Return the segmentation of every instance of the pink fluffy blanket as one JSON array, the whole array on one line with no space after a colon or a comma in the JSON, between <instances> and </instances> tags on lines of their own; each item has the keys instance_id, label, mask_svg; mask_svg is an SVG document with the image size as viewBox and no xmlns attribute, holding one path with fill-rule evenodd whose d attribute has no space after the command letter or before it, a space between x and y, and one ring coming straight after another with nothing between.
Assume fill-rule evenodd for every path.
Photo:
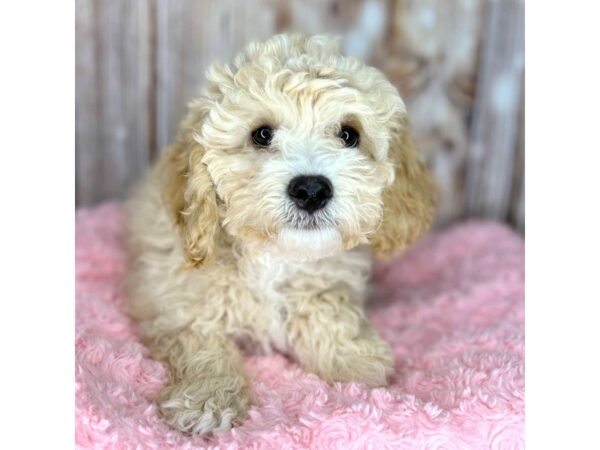
<instances>
[{"instance_id":1,"label":"pink fluffy blanket","mask_svg":"<svg viewBox=\"0 0 600 450\"><path fill-rule=\"evenodd\" d=\"M524 419L524 246L521 238L504 226L487 222L468 222L426 237L402 258L376 266L370 311L371 320L392 347L396 356L396 374L389 388L369 389L354 383L326 384L315 375L304 373L295 363L280 355L247 357L247 370L252 374L255 403L243 425L208 440L184 436L164 425L150 398L160 390L167 376L163 365L150 359L125 312L126 306L120 283L124 272L124 253L122 243L122 212L119 204L106 204L96 208L79 210L76 215L76 441L79 448L166 448L363 449L438 449L523 448Z\"/></svg>"}]
</instances>

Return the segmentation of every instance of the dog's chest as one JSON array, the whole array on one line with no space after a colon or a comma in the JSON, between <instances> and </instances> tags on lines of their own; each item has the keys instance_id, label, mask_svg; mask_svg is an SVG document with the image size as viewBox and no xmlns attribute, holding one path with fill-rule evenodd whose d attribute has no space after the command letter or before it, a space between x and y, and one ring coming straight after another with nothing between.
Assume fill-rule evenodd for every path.
<instances>
[{"instance_id":1,"label":"dog's chest","mask_svg":"<svg viewBox=\"0 0 600 450\"><path fill-rule=\"evenodd\" d=\"M363 297L371 266L371 259L369 253L359 250L314 262L296 262L288 261L275 254L265 252L242 259L240 267L244 285L248 287L260 306L261 312L261 327L267 339L263 340L260 332L259 341L265 350L269 350L271 346L280 351L288 351L286 323L295 309L294 302L303 297L313 295L341 282L349 286L359 297Z\"/></svg>"},{"instance_id":2,"label":"dog's chest","mask_svg":"<svg viewBox=\"0 0 600 450\"><path fill-rule=\"evenodd\" d=\"M277 256L269 253L264 253L244 260L241 266L241 274L244 280L244 284L251 290L253 297L257 300L261 310L260 314L262 325L267 339L259 339L261 346L268 351L271 345L282 352L287 350L287 342L285 330L285 323L288 313L288 305L282 289L296 273L298 269Z\"/></svg>"}]
</instances>

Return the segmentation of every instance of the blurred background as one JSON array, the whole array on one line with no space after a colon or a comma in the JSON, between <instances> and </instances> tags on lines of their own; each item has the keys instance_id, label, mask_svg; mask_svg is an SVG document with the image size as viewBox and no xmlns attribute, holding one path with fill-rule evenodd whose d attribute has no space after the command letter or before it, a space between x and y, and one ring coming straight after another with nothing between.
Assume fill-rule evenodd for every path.
<instances>
[{"instance_id":1,"label":"blurred background","mask_svg":"<svg viewBox=\"0 0 600 450\"><path fill-rule=\"evenodd\" d=\"M413 133L441 189L437 223L443 225L469 217L487 217L506 222L524 232L524 123L523 116L524 16L523 0L118 0L76 0L76 206L91 206L108 199L120 199L173 138L188 102L199 93L205 69L214 60L229 62L248 41L287 31L342 35L344 51L380 68L398 88L407 105Z\"/></svg>"}]
</instances>

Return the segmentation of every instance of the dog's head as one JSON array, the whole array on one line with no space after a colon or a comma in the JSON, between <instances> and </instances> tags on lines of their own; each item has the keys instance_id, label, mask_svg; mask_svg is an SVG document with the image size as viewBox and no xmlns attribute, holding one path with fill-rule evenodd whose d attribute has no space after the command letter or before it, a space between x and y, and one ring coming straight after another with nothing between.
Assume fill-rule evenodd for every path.
<instances>
[{"instance_id":1,"label":"dog's head","mask_svg":"<svg viewBox=\"0 0 600 450\"><path fill-rule=\"evenodd\" d=\"M213 253L215 241L222 231L250 245L262 245L293 259L317 259L368 242L378 256L402 249L418 237L431 223L433 212L433 185L408 137L405 106L396 90L378 70L339 53L337 41L322 36L312 37L278 35L263 43L252 43L237 57L233 68L216 64L207 71L208 82L203 96L192 103L177 142L168 149L163 160L169 177L164 194L181 228L189 261L196 265L208 260Z\"/></svg>"}]
</instances>

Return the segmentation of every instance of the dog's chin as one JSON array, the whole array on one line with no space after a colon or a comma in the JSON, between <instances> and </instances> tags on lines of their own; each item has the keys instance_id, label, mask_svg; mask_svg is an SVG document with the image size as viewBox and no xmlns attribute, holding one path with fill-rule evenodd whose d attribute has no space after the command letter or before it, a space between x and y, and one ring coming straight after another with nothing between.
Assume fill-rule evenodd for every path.
<instances>
[{"instance_id":1,"label":"dog's chin","mask_svg":"<svg viewBox=\"0 0 600 450\"><path fill-rule=\"evenodd\" d=\"M341 234L335 227L327 226L328 227L310 228L305 228L285 227L280 229L276 240L274 243L275 251L280 254L286 259L293 261L313 261L325 258L339 253L343 251L343 243Z\"/></svg>"}]
</instances>

